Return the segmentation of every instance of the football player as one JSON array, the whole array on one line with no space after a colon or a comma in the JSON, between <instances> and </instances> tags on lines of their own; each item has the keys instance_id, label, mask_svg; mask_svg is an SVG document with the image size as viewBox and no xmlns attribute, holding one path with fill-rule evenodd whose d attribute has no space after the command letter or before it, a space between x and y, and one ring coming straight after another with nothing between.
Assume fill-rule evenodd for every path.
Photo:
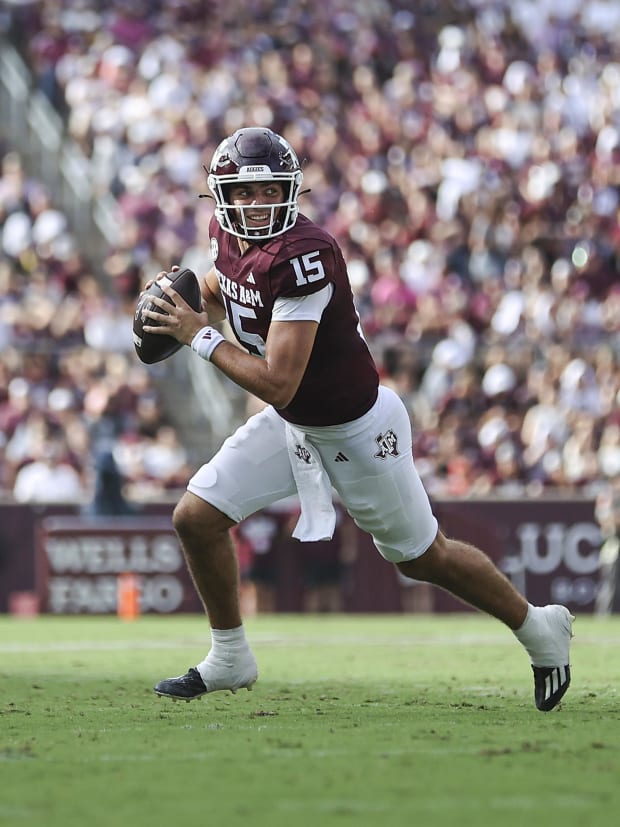
<instances>
[{"instance_id":1,"label":"football player","mask_svg":"<svg viewBox=\"0 0 620 827\"><path fill-rule=\"evenodd\" d=\"M194 475L173 514L174 525L211 626L211 647L203 661L183 675L158 682L155 693L186 701L216 690L250 689L258 677L257 665L245 633L239 606L237 562L229 530L241 520L281 498L299 493L302 515L292 536L309 541L332 537L336 518L331 500L332 487L357 525L371 534L378 552L405 576L434 584L505 623L527 650L533 667L536 707L546 712L557 705L570 684L569 651L573 618L563 605L531 606L481 550L458 540L447 538L440 529L414 464L409 414L397 394L380 384L377 369L359 326L345 261L335 238L299 212L298 199L304 175L295 152L285 139L267 128L241 128L218 146L209 165L207 182L216 206L210 225L212 269L201 278L202 310L196 313L170 286L161 288L174 302L172 309L162 298L153 300L168 316L147 310L146 316L160 321L158 326L145 325L145 332L171 335L213 364L231 380L266 403L266 407L248 419ZM226 340L213 325L226 317L241 348Z\"/></svg>"}]
</instances>

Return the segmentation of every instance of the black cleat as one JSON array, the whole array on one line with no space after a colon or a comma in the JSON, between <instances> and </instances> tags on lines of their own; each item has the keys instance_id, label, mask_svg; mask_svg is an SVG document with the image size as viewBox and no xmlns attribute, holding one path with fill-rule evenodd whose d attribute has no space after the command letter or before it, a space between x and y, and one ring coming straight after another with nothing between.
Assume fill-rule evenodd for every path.
<instances>
[{"instance_id":1,"label":"black cleat","mask_svg":"<svg viewBox=\"0 0 620 827\"><path fill-rule=\"evenodd\" d=\"M207 688L204 683L198 671L194 668L190 668L186 674L178 677L160 680L154 687L154 692L161 696L169 697L175 700L184 700L187 702L200 697L207 692Z\"/></svg>"},{"instance_id":2,"label":"black cleat","mask_svg":"<svg viewBox=\"0 0 620 827\"><path fill-rule=\"evenodd\" d=\"M532 666L534 675L535 691L535 702L538 710L546 712L552 710L561 700L569 687L571 678L570 667L569 665L558 667L542 667Z\"/></svg>"}]
</instances>

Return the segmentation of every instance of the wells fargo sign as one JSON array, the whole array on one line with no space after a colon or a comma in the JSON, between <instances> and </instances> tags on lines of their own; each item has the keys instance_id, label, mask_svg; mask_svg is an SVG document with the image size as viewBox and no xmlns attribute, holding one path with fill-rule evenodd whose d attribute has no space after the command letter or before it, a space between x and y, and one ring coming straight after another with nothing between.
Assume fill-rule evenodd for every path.
<instances>
[{"instance_id":1,"label":"wells fargo sign","mask_svg":"<svg viewBox=\"0 0 620 827\"><path fill-rule=\"evenodd\" d=\"M126 574L133 575L138 591L140 612L164 613L200 610L185 567L183 555L169 518L115 518L51 517L42 521L38 546L37 585L42 611L54 614L103 614L116 612L120 585Z\"/></svg>"}]
</instances>

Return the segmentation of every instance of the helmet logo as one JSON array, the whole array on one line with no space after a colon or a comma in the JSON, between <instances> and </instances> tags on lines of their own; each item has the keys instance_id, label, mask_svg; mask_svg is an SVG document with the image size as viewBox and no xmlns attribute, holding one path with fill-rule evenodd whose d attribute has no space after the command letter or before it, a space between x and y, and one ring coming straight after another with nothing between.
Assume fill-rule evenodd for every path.
<instances>
[{"instance_id":1,"label":"helmet logo","mask_svg":"<svg viewBox=\"0 0 620 827\"><path fill-rule=\"evenodd\" d=\"M296 166L295 162L296 160L294 157L291 147L289 145L280 155L280 161L282 165L286 168L292 169Z\"/></svg>"}]
</instances>

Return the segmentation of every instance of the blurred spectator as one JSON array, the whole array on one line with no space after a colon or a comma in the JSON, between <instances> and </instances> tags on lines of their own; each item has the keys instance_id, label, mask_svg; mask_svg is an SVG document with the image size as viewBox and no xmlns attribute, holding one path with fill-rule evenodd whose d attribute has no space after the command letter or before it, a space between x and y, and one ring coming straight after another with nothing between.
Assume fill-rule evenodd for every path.
<instances>
[{"instance_id":1,"label":"blurred spectator","mask_svg":"<svg viewBox=\"0 0 620 827\"><path fill-rule=\"evenodd\" d=\"M131 336L131 324L138 283L129 271L118 272L109 292L91 271L69 231L68 222L55 206L42 184L26 175L18 152L8 152L2 158L0 184L0 310L0 423L3 436L0 457L0 486L22 500L79 501L84 497L84 486L91 460L103 446L118 446L127 435L150 429L148 441L141 442L140 472L131 481L137 485L159 477L158 492L178 484L189 475L183 448L172 443L149 371L136 361ZM59 433L63 434L63 450L70 460L65 462L56 440Z\"/></svg>"},{"instance_id":2,"label":"blurred spectator","mask_svg":"<svg viewBox=\"0 0 620 827\"><path fill-rule=\"evenodd\" d=\"M601 530L602 542L600 553L600 585L596 600L595 609L597 614L605 615L620 611L620 477L616 477L614 481L597 494L595 515Z\"/></svg>"},{"instance_id":3,"label":"blurred spectator","mask_svg":"<svg viewBox=\"0 0 620 827\"><path fill-rule=\"evenodd\" d=\"M347 566L353 562L357 553L355 530L353 523L343 519L344 513L338 504L335 511L337 516L335 532L332 541L321 541L298 545L297 556L301 569L303 596L303 611L310 613L337 613L343 611L343 597L347 576ZM299 518L300 512L294 508L284 527L285 536L290 537Z\"/></svg>"},{"instance_id":4,"label":"blurred spectator","mask_svg":"<svg viewBox=\"0 0 620 827\"><path fill-rule=\"evenodd\" d=\"M31 460L22 465L16 475L13 491L15 499L21 503L78 503L82 501L84 493L84 483L76 468L70 463L66 446L61 438L47 436L35 449Z\"/></svg>"},{"instance_id":5,"label":"blurred spectator","mask_svg":"<svg viewBox=\"0 0 620 827\"><path fill-rule=\"evenodd\" d=\"M92 500L83 510L84 514L94 516L129 516L136 513L136 509L129 503L123 490L124 480L111 451L102 449L95 458L94 473L94 492Z\"/></svg>"},{"instance_id":6,"label":"blurred spectator","mask_svg":"<svg viewBox=\"0 0 620 827\"><path fill-rule=\"evenodd\" d=\"M271 613L277 610L277 596L276 592L278 568L275 544L281 528L281 517L270 510L252 515L237 526L234 536L238 551L240 562L244 601L252 605L256 613Z\"/></svg>"}]
</instances>

